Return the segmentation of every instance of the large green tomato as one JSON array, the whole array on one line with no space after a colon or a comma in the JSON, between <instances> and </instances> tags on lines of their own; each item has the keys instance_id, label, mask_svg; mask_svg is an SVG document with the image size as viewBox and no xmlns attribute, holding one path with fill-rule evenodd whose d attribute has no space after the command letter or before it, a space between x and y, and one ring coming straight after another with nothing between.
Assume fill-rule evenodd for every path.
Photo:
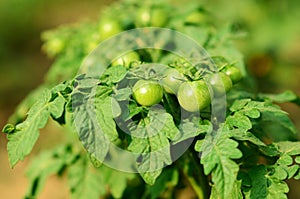
<instances>
[{"instance_id":1,"label":"large green tomato","mask_svg":"<svg viewBox=\"0 0 300 199\"><path fill-rule=\"evenodd\" d=\"M225 74L222 72L217 72L219 73L212 74L209 78L209 82L214 92L214 95L217 96L221 96L223 95L227 92L232 88L232 82L230 78Z\"/></svg>"},{"instance_id":2,"label":"large green tomato","mask_svg":"<svg viewBox=\"0 0 300 199\"><path fill-rule=\"evenodd\" d=\"M155 81L147 80L140 80L136 82L136 83L133 87L133 96L137 103L144 106L151 106L157 104L162 100L163 94L163 89L159 83Z\"/></svg>"},{"instance_id":3,"label":"large green tomato","mask_svg":"<svg viewBox=\"0 0 300 199\"><path fill-rule=\"evenodd\" d=\"M197 112L205 108L209 105L211 101L210 94L209 90L204 80L197 80L199 81L186 82L181 84L178 91L178 100L181 107L187 111L192 112Z\"/></svg>"},{"instance_id":4,"label":"large green tomato","mask_svg":"<svg viewBox=\"0 0 300 199\"><path fill-rule=\"evenodd\" d=\"M229 67L225 67L225 69L223 71L226 75L230 77L230 78L234 84L238 82L242 79L242 74L240 69L234 66L227 66Z\"/></svg>"},{"instance_id":5,"label":"large green tomato","mask_svg":"<svg viewBox=\"0 0 300 199\"><path fill-rule=\"evenodd\" d=\"M166 92L172 94L177 94L179 87L183 82L186 79L183 74L182 74L178 71L175 69L171 68L164 70L164 76L161 82Z\"/></svg>"},{"instance_id":6,"label":"large green tomato","mask_svg":"<svg viewBox=\"0 0 300 199\"><path fill-rule=\"evenodd\" d=\"M100 36L100 37L102 41L111 37L116 34L121 32L123 30L121 26L117 21L110 19L102 19L99 24L99 28L98 28Z\"/></svg>"},{"instance_id":7,"label":"large green tomato","mask_svg":"<svg viewBox=\"0 0 300 199\"><path fill-rule=\"evenodd\" d=\"M118 65L122 65L126 67L129 67L132 62L136 61L140 61L140 57L139 54L133 51L134 52L131 52L119 57L115 60L113 61L111 65L114 66Z\"/></svg>"}]
</instances>

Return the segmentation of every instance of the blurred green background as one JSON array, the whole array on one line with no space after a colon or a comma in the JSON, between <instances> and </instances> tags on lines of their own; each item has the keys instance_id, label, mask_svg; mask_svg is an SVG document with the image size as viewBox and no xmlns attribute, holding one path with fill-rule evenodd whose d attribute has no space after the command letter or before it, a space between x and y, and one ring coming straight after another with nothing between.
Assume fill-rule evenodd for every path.
<instances>
[{"instance_id":1,"label":"blurred green background","mask_svg":"<svg viewBox=\"0 0 300 199\"><path fill-rule=\"evenodd\" d=\"M84 1L76 0L0 0L0 88L0 125L1 129L16 106L31 90L41 83L53 60L49 59L41 50L40 34L45 30L51 29L63 24L74 23L83 19L97 20L101 9L113 1L89 0ZM285 1L279 0L233 0L229 2L225 0L207 0L202 3L216 18L221 23L234 22L234 27L240 32L240 36L235 40L238 48L243 52L249 73L256 79L258 91L276 93L287 89L292 90L300 95L300 0L289 0ZM1 198L22 198L26 189L26 179L23 174L28 158L13 170L9 168L6 149L6 138L1 133L0 140L0 194ZM40 198L67 198L68 191L64 181L53 177L47 182L46 187ZM47 135L41 136L35 149L35 153L44 148L50 147L61 139L57 125L50 123L42 133ZM283 105L283 109L289 112L298 129L300 129L300 108L288 103ZM299 198L299 192L295 186L290 193L289 198ZM174 0L170 3L178 4L180 0Z\"/></svg>"}]
</instances>

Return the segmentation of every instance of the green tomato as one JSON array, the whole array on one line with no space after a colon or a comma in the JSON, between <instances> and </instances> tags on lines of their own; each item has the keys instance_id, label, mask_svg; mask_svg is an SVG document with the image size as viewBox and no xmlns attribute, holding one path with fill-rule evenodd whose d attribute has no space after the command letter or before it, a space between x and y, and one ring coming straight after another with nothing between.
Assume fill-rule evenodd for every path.
<instances>
[{"instance_id":1,"label":"green tomato","mask_svg":"<svg viewBox=\"0 0 300 199\"><path fill-rule=\"evenodd\" d=\"M156 8L158 9L153 9L151 13L151 26L158 27L162 27L166 25L168 21L168 14L164 9Z\"/></svg>"},{"instance_id":2,"label":"green tomato","mask_svg":"<svg viewBox=\"0 0 300 199\"><path fill-rule=\"evenodd\" d=\"M140 61L140 57L139 54L133 51L133 52L128 53L122 56L121 56L115 60L113 61L111 65L114 66L118 65L122 65L126 67L129 67L130 66L132 62L136 61Z\"/></svg>"},{"instance_id":3,"label":"green tomato","mask_svg":"<svg viewBox=\"0 0 300 199\"><path fill-rule=\"evenodd\" d=\"M228 66L230 67L226 67L223 71L227 76L229 76L232 81L233 85L234 84L238 82L242 79L242 74L240 69L234 66Z\"/></svg>"},{"instance_id":4,"label":"green tomato","mask_svg":"<svg viewBox=\"0 0 300 199\"><path fill-rule=\"evenodd\" d=\"M136 83L133 87L133 96L137 103L144 106L151 106L157 104L162 100L163 94L163 89L159 83L155 81L147 80L140 80L136 82Z\"/></svg>"},{"instance_id":5,"label":"green tomato","mask_svg":"<svg viewBox=\"0 0 300 199\"><path fill-rule=\"evenodd\" d=\"M122 31L122 27L121 26L117 21L108 19L109 20L104 19L100 21L99 28L98 28L101 40L103 40L107 39L112 36L116 34L121 32Z\"/></svg>"},{"instance_id":6,"label":"green tomato","mask_svg":"<svg viewBox=\"0 0 300 199\"><path fill-rule=\"evenodd\" d=\"M162 84L166 92L172 94L177 94L179 87L182 83L185 79L186 80L185 76L175 69L171 68L167 69L166 70L164 73L164 77L161 81Z\"/></svg>"},{"instance_id":7,"label":"green tomato","mask_svg":"<svg viewBox=\"0 0 300 199\"><path fill-rule=\"evenodd\" d=\"M222 72L217 72L219 73L212 74L209 78L209 82L212 87L215 96L221 96L225 94L227 92L232 88L232 82L230 78L225 74Z\"/></svg>"},{"instance_id":8,"label":"green tomato","mask_svg":"<svg viewBox=\"0 0 300 199\"><path fill-rule=\"evenodd\" d=\"M209 105L211 101L210 94L209 90L204 80L197 80L199 81L188 82L182 83L178 91L178 100L181 107L187 111L192 112L196 112L201 110L205 108Z\"/></svg>"},{"instance_id":9,"label":"green tomato","mask_svg":"<svg viewBox=\"0 0 300 199\"><path fill-rule=\"evenodd\" d=\"M161 27L165 25L167 23L168 19L168 14L164 9L158 8L152 8L154 9L147 8L143 8L137 12L136 19L135 23L137 27L143 27L150 26Z\"/></svg>"}]
</instances>

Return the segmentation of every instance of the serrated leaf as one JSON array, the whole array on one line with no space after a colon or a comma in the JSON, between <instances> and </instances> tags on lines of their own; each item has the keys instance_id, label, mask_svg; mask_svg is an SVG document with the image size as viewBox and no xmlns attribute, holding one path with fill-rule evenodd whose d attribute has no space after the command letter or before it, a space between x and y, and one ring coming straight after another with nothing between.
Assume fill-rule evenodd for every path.
<instances>
[{"instance_id":1,"label":"serrated leaf","mask_svg":"<svg viewBox=\"0 0 300 199\"><path fill-rule=\"evenodd\" d=\"M229 109L231 110L229 111L235 112L240 110L244 108L247 103L251 101L251 99L243 99L239 100L235 100L234 102Z\"/></svg>"},{"instance_id":2,"label":"serrated leaf","mask_svg":"<svg viewBox=\"0 0 300 199\"><path fill-rule=\"evenodd\" d=\"M299 168L299 165L293 165L289 167L287 167L285 168L288 174L288 179L290 179L294 177L299 170L300 166Z\"/></svg>"},{"instance_id":3,"label":"serrated leaf","mask_svg":"<svg viewBox=\"0 0 300 199\"><path fill-rule=\"evenodd\" d=\"M51 114L54 118L58 118L61 117L64 111L64 106L66 101L65 100L63 96L60 95L50 104L49 109Z\"/></svg>"},{"instance_id":4,"label":"serrated leaf","mask_svg":"<svg viewBox=\"0 0 300 199\"><path fill-rule=\"evenodd\" d=\"M105 70L101 77L102 81L114 83L116 83L120 81L125 77L127 73L127 69L124 66L120 65L115 65L117 66L110 67Z\"/></svg>"},{"instance_id":5,"label":"serrated leaf","mask_svg":"<svg viewBox=\"0 0 300 199\"><path fill-rule=\"evenodd\" d=\"M295 134L297 131L296 127L294 125L288 116L288 114L284 111L280 109L281 108L273 104L266 102L264 102L250 101L245 108L245 110L250 109L256 109L260 111L261 113L261 120L265 122L271 122L273 126L279 125L290 131L291 133Z\"/></svg>"},{"instance_id":6,"label":"serrated leaf","mask_svg":"<svg viewBox=\"0 0 300 199\"><path fill-rule=\"evenodd\" d=\"M73 108L74 110L74 124L78 133L79 137L83 144L86 150L94 157L100 161L103 161L107 154L109 149L110 142L118 138L118 134L116 129L116 125L114 119L112 98L106 95L106 87L98 87L90 93L83 93L79 91L73 93L72 100L76 101L77 94L80 93L83 95L81 104L75 104Z\"/></svg>"},{"instance_id":7,"label":"serrated leaf","mask_svg":"<svg viewBox=\"0 0 300 199\"><path fill-rule=\"evenodd\" d=\"M270 145L259 147L260 151L265 155L269 156L270 157L274 157L279 155L281 153L278 151L278 147L275 145L274 144L270 144Z\"/></svg>"},{"instance_id":8,"label":"serrated leaf","mask_svg":"<svg viewBox=\"0 0 300 199\"><path fill-rule=\"evenodd\" d=\"M262 141L253 134L251 132L245 131L238 129L232 129L234 130L229 130L229 135L230 133L231 137L235 138L236 140L243 141L248 141L258 146L266 146Z\"/></svg>"},{"instance_id":9,"label":"serrated leaf","mask_svg":"<svg viewBox=\"0 0 300 199\"><path fill-rule=\"evenodd\" d=\"M258 97L264 99L270 100L274 102L284 103L285 102L289 102L293 101L297 99L297 95L294 92L290 91L284 91L284 92L277 94L259 94Z\"/></svg>"},{"instance_id":10,"label":"serrated leaf","mask_svg":"<svg viewBox=\"0 0 300 199\"><path fill-rule=\"evenodd\" d=\"M232 128L236 128L234 127L241 129L246 130L246 131L252 128L252 124L249 118L246 116L238 112L237 111L234 115L230 116L229 115L226 119L226 124L227 124Z\"/></svg>"},{"instance_id":11,"label":"serrated leaf","mask_svg":"<svg viewBox=\"0 0 300 199\"><path fill-rule=\"evenodd\" d=\"M22 123L18 124L16 127L16 131L12 134L8 134L7 138L8 138L7 150L8 150L9 159L11 167L15 166L15 165L19 160L23 160L31 151L37 140L39 136L39 129L44 127L48 121L49 115L49 101L51 97L51 93L49 90L45 90L43 94L39 100L32 106L28 113L27 119Z\"/></svg>"},{"instance_id":12,"label":"serrated leaf","mask_svg":"<svg viewBox=\"0 0 300 199\"><path fill-rule=\"evenodd\" d=\"M289 189L288 185L283 181L278 181L278 180L271 177L268 177L269 181L268 192L267 199L287 199L287 197L286 193L288 193Z\"/></svg>"},{"instance_id":13,"label":"serrated leaf","mask_svg":"<svg viewBox=\"0 0 300 199\"><path fill-rule=\"evenodd\" d=\"M179 128L180 132L175 138L173 144L175 144L190 138L193 138L201 134L203 134L211 131L212 130L212 126L210 122L208 121L202 121L201 124L188 120L183 120L181 123Z\"/></svg>"},{"instance_id":14,"label":"serrated leaf","mask_svg":"<svg viewBox=\"0 0 300 199\"><path fill-rule=\"evenodd\" d=\"M248 176L250 177L251 181L250 197L251 199L255 199L266 198L267 194L267 179L265 175L267 174L267 170L265 166L261 165L254 167L248 172Z\"/></svg>"},{"instance_id":15,"label":"serrated leaf","mask_svg":"<svg viewBox=\"0 0 300 199\"><path fill-rule=\"evenodd\" d=\"M289 156L298 155L300 154L300 142L282 141L284 142L278 142L274 144L277 146L278 146L280 152L284 154L291 155Z\"/></svg>"},{"instance_id":16,"label":"serrated leaf","mask_svg":"<svg viewBox=\"0 0 300 199\"><path fill-rule=\"evenodd\" d=\"M149 172L141 172L140 175L143 179L148 185L154 185L154 182L155 184L157 178L159 177L162 172L162 169L157 169L157 170Z\"/></svg>"},{"instance_id":17,"label":"serrated leaf","mask_svg":"<svg viewBox=\"0 0 300 199\"><path fill-rule=\"evenodd\" d=\"M242 111L240 112L247 116L254 119L259 118L261 116L260 111L254 108L252 109L245 109Z\"/></svg>"},{"instance_id":18,"label":"serrated leaf","mask_svg":"<svg viewBox=\"0 0 300 199\"><path fill-rule=\"evenodd\" d=\"M229 197L234 187L234 183L236 179L239 168L238 164L231 159L237 159L242 157L242 152L237 148L239 144L235 141L227 137L226 134L222 134L222 129L220 129L214 138L210 134L206 136L201 148L200 152L202 152L201 160L201 164L203 164L205 175L212 173L212 181L216 189L216 192L219 198L224 199Z\"/></svg>"},{"instance_id":19,"label":"serrated leaf","mask_svg":"<svg viewBox=\"0 0 300 199\"><path fill-rule=\"evenodd\" d=\"M99 198L106 193L105 184L103 180L103 178L97 170L91 165L86 157L81 157L81 158L77 160L77 162L69 167L68 172L68 178L70 189L71 194L71 198L78 199L87 199L85 198L93 199L97 199Z\"/></svg>"},{"instance_id":20,"label":"serrated leaf","mask_svg":"<svg viewBox=\"0 0 300 199\"><path fill-rule=\"evenodd\" d=\"M228 198L233 199L243 199L243 195L241 191L241 181L235 181L234 184L232 191L228 197ZM216 189L216 186L212 186L211 192L210 199L220 199L219 195Z\"/></svg>"},{"instance_id":21,"label":"serrated leaf","mask_svg":"<svg viewBox=\"0 0 300 199\"><path fill-rule=\"evenodd\" d=\"M279 180L283 180L287 179L288 175L287 171L281 166L276 166L275 169L274 174L271 176L274 177Z\"/></svg>"},{"instance_id":22,"label":"serrated leaf","mask_svg":"<svg viewBox=\"0 0 300 199\"><path fill-rule=\"evenodd\" d=\"M285 154L281 156L277 161L278 164L281 165L285 165L289 166L289 165L293 164L293 158L290 156Z\"/></svg>"},{"instance_id":23,"label":"serrated leaf","mask_svg":"<svg viewBox=\"0 0 300 199\"><path fill-rule=\"evenodd\" d=\"M295 162L299 164L300 164L300 156L298 156L295 158Z\"/></svg>"},{"instance_id":24,"label":"serrated leaf","mask_svg":"<svg viewBox=\"0 0 300 199\"><path fill-rule=\"evenodd\" d=\"M124 88L123 88L115 91L115 93L113 97L118 101L122 101L129 100L129 99L132 94L132 89L128 87Z\"/></svg>"},{"instance_id":25,"label":"serrated leaf","mask_svg":"<svg viewBox=\"0 0 300 199\"><path fill-rule=\"evenodd\" d=\"M29 198L36 198L43 188L46 180L50 175L53 175L59 173L63 167L75 158L75 154L71 154L68 148L68 146L60 146L58 147L50 150L44 151L33 159L31 162L26 174L29 179L30 183L26 196Z\"/></svg>"},{"instance_id":26,"label":"serrated leaf","mask_svg":"<svg viewBox=\"0 0 300 199\"><path fill-rule=\"evenodd\" d=\"M152 185L161 172L161 170L164 166L172 163L170 151L170 141L168 140L173 140L178 133L179 132L174 123L172 116L164 111L164 110L156 107L152 107L149 111L148 116L140 121L140 123L133 129L131 129L131 137L132 139L129 145L128 149L136 154L139 160L137 164L137 168L146 182Z\"/></svg>"},{"instance_id":27,"label":"serrated leaf","mask_svg":"<svg viewBox=\"0 0 300 199\"><path fill-rule=\"evenodd\" d=\"M105 182L106 186L108 186L111 193L114 198L121 198L125 189L126 189L128 181L134 178L135 176L136 175L132 173L128 173L119 171L112 168L107 167L103 165L103 166L99 168L100 171L103 177L103 181Z\"/></svg>"}]
</instances>

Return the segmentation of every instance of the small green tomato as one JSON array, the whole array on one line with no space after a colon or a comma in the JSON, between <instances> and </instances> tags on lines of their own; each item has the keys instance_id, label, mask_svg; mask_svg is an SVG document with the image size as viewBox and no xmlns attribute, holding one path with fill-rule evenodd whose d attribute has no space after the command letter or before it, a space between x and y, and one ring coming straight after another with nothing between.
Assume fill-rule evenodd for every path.
<instances>
[{"instance_id":1,"label":"small green tomato","mask_svg":"<svg viewBox=\"0 0 300 199\"><path fill-rule=\"evenodd\" d=\"M159 83L155 81L147 80L140 80L136 82L136 83L133 87L133 96L137 103L143 106L151 106L157 104L162 100L163 94L163 89Z\"/></svg>"}]
</instances>

